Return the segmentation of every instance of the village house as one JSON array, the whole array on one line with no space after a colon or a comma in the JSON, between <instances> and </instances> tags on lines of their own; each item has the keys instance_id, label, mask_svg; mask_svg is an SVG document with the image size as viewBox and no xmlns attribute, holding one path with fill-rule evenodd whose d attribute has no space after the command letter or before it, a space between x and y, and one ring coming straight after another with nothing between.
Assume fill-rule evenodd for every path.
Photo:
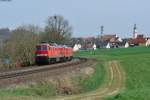
<instances>
[{"instance_id":1,"label":"village house","mask_svg":"<svg viewBox=\"0 0 150 100\"><path fill-rule=\"evenodd\" d=\"M131 46L145 45L146 43L146 36L145 38L143 34L137 34L136 37L133 38L129 40L130 47Z\"/></svg>"},{"instance_id":2,"label":"village house","mask_svg":"<svg viewBox=\"0 0 150 100\"><path fill-rule=\"evenodd\" d=\"M110 48L108 47L113 48L123 47L125 45L125 41L119 37L115 34L104 34L100 36L99 35L100 42L98 44L99 47L102 48Z\"/></svg>"},{"instance_id":3,"label":"village house","mask_svg":"<svg viewBox=\"0 0 150 100\"><path fill-rule=\"evenodd\" d=\"M145 46L150 46L150 38L147 38Z\"/></svg>"}]
</instances>

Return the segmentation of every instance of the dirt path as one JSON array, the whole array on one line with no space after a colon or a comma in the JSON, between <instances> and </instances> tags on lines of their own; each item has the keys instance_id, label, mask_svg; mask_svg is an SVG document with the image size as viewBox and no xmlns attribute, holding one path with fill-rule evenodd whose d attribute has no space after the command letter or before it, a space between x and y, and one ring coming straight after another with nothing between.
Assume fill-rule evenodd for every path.
<instances>
[{"instance_id":1,"label":"dirt path","mask_svg":"<svg viewBox=\"0 0 150 100\"><path fill-rule=\"evenodd\" d=\"M108 96L115 95L123 88L125 79L125 75L120 64L120 62L113 60L115 61L108 61L110 62L106 63L107 77L103 85L96 90L94 91L83 94L77 95L66 96L64 97L65 96L60 96L56 98L52 98L52 100L99 100L103 98Z\"/></svg>"}]
</instances>

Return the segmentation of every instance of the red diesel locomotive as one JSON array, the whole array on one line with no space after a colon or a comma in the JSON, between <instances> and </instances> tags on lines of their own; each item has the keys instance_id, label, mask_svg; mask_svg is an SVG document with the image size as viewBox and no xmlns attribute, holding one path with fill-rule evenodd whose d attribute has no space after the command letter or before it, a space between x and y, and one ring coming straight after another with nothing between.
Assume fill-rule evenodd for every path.
<instances>
[{"instance_id":1,"label":"red diesel locomotive","mask_svg":"<svg viewBox=\"0 0 150 100\"><path fill-rule=\"evenodd\" d=\"M55 44L43 43L39 43L41 44L36 45L35 58L36 65L37 64L49 64L57 62L71 60L73 56L73 51L71 47L57 45Z\"/></svg>"}]
</instances>

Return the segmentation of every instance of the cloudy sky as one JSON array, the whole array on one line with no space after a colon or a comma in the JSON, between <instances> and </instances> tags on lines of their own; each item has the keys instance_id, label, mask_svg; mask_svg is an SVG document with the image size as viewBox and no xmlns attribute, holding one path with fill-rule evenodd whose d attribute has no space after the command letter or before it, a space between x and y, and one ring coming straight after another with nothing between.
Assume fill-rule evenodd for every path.
<instances>
[{"instance_id":1,"label":"cloudy sky","mask_svg":"<svg viewBox=\"0 0 150 100\"><path fill-rule=\"evenodd\" d=\"M136 22L138 29L138 31L145 34L150 36L150 4L150 0L10 0L11 2L8 1L4 2L4 0L0 0L0 28L7 27L11 28L11 29L15 28L20 25L29 24L40 25L38 26L44 27L47 19L49 15L50 16L57 14L64 16L69 22L70 24L73 28L73 36L79 37L80 36L88 37L89 36L95 36L99 35L100 31L100 26L104 24L104 33L115 33L122 37L127 37L132 36L132 32L133 26Z\"/></svg>"}]
</instances>

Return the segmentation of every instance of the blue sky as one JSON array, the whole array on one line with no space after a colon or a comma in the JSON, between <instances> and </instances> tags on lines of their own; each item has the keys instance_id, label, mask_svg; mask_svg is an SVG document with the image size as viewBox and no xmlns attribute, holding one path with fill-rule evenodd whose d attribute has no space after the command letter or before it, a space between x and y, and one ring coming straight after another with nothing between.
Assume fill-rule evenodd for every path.
<instances>
[{"instance_id":1,"label":"blue sky","mask_svg":"<svg viewBox=\"0 0 150 100\"><path fill-rule=\"evenodd\" d=\"M132 31L134 23L136 23L138 28L138 31L145 34L150 36L150 25L149 27L150 21L150 0L11 0L11 2L4 2L0 1L0 28L7 27L11 28L11 29L16 27L20 25L29 24L40 25L38 26L44 27L47 19L49 15L50 16L57 14L59 14L65 17L65 19L69 20L70 25L73 27L73 36L79 37L80 36L88 37L89 36L94 36L99 35L100 31L100 26L104 24L104 33L115 33L120 36L123 37L127 37L132 36Z\"/></svg>"}]
</instances>

